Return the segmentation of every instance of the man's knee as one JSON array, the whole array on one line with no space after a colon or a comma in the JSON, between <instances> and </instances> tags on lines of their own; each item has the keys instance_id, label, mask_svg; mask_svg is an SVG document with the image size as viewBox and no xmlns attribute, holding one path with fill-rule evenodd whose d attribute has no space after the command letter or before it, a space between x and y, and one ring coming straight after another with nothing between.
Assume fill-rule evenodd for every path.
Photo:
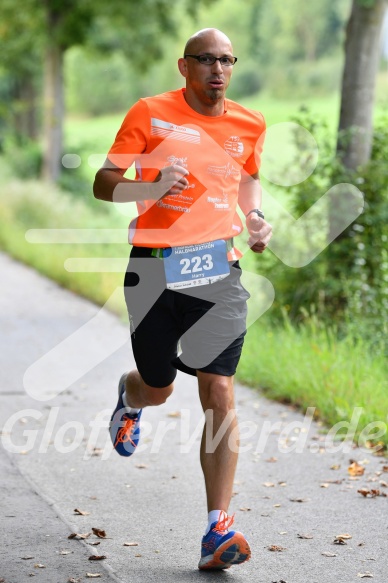
<instances>
[{"instance_id":1,"label":"man's knee","mask_svg":"<svg viewBox=\"0 0 388 583\"><path fill-rule=\"evenodd\" d=\"M228 377L215 375L212 375L213 378L208 379L208 382L200 383L200 392L201 400L204 410L210 409L214 411L218 411L227 414L232 409L234 409L234 394L233 381L232 377Z\"/></svg>"}]
</instances>

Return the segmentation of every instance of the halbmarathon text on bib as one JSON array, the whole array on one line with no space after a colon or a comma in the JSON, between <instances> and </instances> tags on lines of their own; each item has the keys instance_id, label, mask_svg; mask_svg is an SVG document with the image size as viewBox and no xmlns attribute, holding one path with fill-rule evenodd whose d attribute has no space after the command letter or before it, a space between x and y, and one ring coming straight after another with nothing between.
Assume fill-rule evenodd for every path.
<instances>
[{"instance_id":1,"label":"halbmarathon text on bib","mask_svg":"<svg viewBox=\"0 0 388 583\"><path fill-rule=\"evenodd\" d=\"M163 254L167 287L169 289L179 289L210 284L223 279L228 276L230 272L230 268L227 257L227 249L225 240L217 240L206 243L174 247L163 250Z\"/></svg>"}]
</instances>

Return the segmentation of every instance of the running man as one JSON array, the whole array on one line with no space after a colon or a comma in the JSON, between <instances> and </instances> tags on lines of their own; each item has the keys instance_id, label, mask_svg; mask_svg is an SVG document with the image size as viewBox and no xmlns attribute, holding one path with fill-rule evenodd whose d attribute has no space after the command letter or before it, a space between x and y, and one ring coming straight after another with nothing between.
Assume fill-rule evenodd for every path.
<instances>
[{"instance_id":1,"label":"running man","mask_svg":"<svg viewBox=\"0 0 388 583\"><path fill-rule=\"evenodd\" d=\"M134 453L140 437L140 418L144 407L162 405L171 394L177 369L197 377L200 401L205 415L205 426L201 446L200 459L206 487L208 523L202 542L199 569L225 569L250 559L251 550L242 532L230 530L234 517L228 515L238 455L238 432L234 400L234 378L246 331L246 302L249 295L240 282L239 253L232 240L245 228L236 211L238 205L246 217L245 221L252 252L263 253L273 233L261 210L261 191L258 175L261 144L265 129L263 116L226 98L225 94L236 60L229 37L217 29L204 29L193 35L186 44L183 57L178 60L178 68L185 81L185 88L139 100L128 112L109 152L105 164L96 174L94 192L96 198L106 201L137 203L138 217L129 226L129 242L133 245L125 278L125 296L130 320L132 346L137 369L122 375L119 384L119 399L111 418L110 432L114 447L119 454L128 457ZM209 452L206 447L206 431L215 436L225 419L226 428L217 447ZM126 179L125 172L135 162L136 180Z\"/></svg>"}]
</instances>

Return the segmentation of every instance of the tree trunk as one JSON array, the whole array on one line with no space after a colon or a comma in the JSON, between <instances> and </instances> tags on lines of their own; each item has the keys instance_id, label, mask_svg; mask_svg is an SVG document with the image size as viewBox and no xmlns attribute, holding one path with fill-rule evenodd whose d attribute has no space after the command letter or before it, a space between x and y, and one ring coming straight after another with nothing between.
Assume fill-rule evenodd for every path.
<instances>
[{"instance_id":1,"label":"tree trunk","mask_svg":"<svg viewBox=\"0 0 388 583\"><path fill-rule=\"evenodd\" d=\"M46 49L44 83L44 142L43 165L42 172L44 181L56 182L60 176L63 139L64 99L63 74L63 69L64 53L63 49L54 42L49 42Z\"/></svg>"},{"instance_id":2,"label":"tree trunk","mask_svg":"<svg viewBox=\"0 0 388 583\"><path fill-rule=\"evenodd\" d=\"M386 0L375 0L371 7L361 6L358 0L353 0L352 9L346 32L345 51L345 63L342 84L341 106L337 147L337 153L347 168L354 169L366 163L370 157L373 129L373 110L376 75L378 68L381 47L380 40L382 27L386 6Z\"/></svg>"},{"instance_id":3,"label":"tree trunk","mask_svg":"<svg viewBox=\"0 0 388 583\"><path fill-rule=\"evenodd\" d=\"M16 94L18 106L16 113L15 111L14 126L17 137L22 141L26 138L30 140L35 141L38 137L39 132L37 116L37 97L35 85L35 80L32 74L25 73L22 78L20 78Z\"/></svg>"}]
</instances>

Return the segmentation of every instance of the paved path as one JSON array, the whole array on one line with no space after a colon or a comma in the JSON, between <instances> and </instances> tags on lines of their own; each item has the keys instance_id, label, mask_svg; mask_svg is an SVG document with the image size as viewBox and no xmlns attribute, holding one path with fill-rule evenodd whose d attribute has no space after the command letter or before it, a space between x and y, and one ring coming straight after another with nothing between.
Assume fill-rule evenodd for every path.
<instances>
[{"instance_id":1,"label":"paved path","mask_svg":"<svg viewBox=\"0 0 388 583\"><path fill-rule=\"evenodd\" d=\"M145 411L142 446L132 459L122 459L113 452L105 426L116 398L116 378L133 364L126 325L113 315L63 289L6 256L0 255L2 279L0 302L1 337L0 346L0 424L3 445L0 449L1 513L0 582L23 583L31 580L49 583L92 580L85 573L101 574L97 581L124 583L230 581L238 583L348 583L360 581L360 574L372 573L375 582L388 582L388 497L365 498L356 491L362 487L387 491L388 473L383 471L388 462L364 450L349 447L333 453L325 449L321 428L290 408L267 400L257 392L238 385L237 398L243 450L240 457L231 511L236 513L236 525L250 540L253 552L251 562L222 573L202 573L197 570L200 540L206 521L204 490L198 456L202 418L194 378L179 374L174 394L165 405ZM364 475L353 479L347 471L352 458L365 468ZM346 533L353 536L342 545L332 544L335 536ZM90 534L85 540L67 539L71 533ZM91 529L105 530L106 538L99 538ZM101 561L88 560L91 555L107 556ZM270 552L271 544L284 549Z\"/></svg>"}]
</instances>

